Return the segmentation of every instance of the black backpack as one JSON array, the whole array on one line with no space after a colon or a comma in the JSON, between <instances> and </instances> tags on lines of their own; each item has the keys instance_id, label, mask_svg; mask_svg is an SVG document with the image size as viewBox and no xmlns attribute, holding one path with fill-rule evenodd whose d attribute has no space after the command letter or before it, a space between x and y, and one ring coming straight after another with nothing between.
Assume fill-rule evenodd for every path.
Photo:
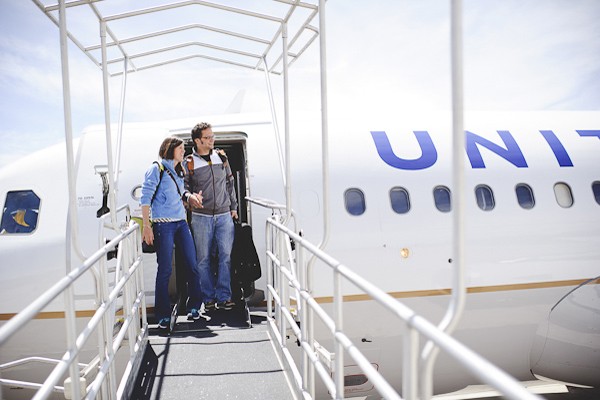
<instances>
[{"instance_id":1,"label":"black backpack","mask_svg":"<svg viewBox=\"0 0 600 400\"><path fill-rule=\"evenodd\" d=\"M233 274L242 285L255 281L261 277L261 269L260 262L252 237L252 230L251 226L245 223L241 223L235 222L235 233L233 246L231 256L231 266Z\"/></svg>"}]
</instances>

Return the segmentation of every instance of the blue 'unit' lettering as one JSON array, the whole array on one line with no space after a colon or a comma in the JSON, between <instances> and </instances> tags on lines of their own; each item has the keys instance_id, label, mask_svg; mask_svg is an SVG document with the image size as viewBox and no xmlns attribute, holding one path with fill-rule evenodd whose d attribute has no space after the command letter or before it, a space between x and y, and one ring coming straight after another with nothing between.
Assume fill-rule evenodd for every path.
<instances>
[{"instance_id":1,"label":"blue 'unit' lettering","mask_svg":"<svg viewBox=\"0 0 600 400\"><path fill-rule=\"evenodd\" d=\"M413 131L421 149L422 153L421 157L411 160L399 158L393 151L385 131L370 131L379 155L384 162L393 167L406 170L419 170L431 167L437 160L437 152L432 140L427 131Z\"/></svg>"},{"instance_id":2,"label":"blue 'unit' lettering","mask_svg":"<svg viewBox=\"0 0 600 400\"><path fill-rule=\"evenodd\" d=\"M472 168L485 168L485 164L481 155L478 145L482 146L505 159L517 167L522 168L527 168L527 163L518 145L512 136L509 131L497 131L506 146L506 149L486 139L466 130L466 146L467 154L471 164Z\"/></svg>"},{"instance_id":3,"label":"blue 'unit' lettering","mask_svg":"<svg viewBox=\"0 0 600 400\"><path fill-rule=\"evenodd\" d=\"M385 131L370 131L379 156L385 163L395 168L406 170L420 170L428 168L436 163L438 156L434 143L427 131L413 131L421 150L422 154L418 159L406 159L398 157L394 152ZM503 130L497 130L498 134L504 143L505 148L472 132L466 131L466 151L472 168L486 168L481 152L479 147L484 147L519 168L527 168L528 164L519 146L510 132ZM566 149L552 130L539 130L541 134L549 145L560 167L573 167L573 163ZM575 130L582 137L595 137L600 139L600 130Z\"/></svg>"},{"instance_id":4,"label":"blue 'unit' lettering","mask_svg":"<svg viewBox=\"0 0 600 400\"><path fill-rule=\"evenodd\" d=\"M562 144L556 136L553 131L549 130L540 130L540 132L548 143L553 151L558 162L561 167L572 167L573 164L566 150Z\"/></svg>"},{"instance_id":5,"label":"blue 'unit' lettering","mask_svg":"<svg viewBox=\"0 0 600 400\"><path fill-rule=\"evenodd\" d=\"M600 140L600 130L576 130L576 131L580 136L585 137L590 137L595 136L599 138Z\"/></svg>"}]
</instances>

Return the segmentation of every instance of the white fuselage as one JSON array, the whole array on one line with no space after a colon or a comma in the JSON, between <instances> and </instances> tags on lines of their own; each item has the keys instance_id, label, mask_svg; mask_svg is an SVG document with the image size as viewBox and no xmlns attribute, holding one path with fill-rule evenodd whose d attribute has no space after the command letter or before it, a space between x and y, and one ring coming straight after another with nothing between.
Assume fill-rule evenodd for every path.
<instances>
[{"instance_id":1,"label":"white fuselage","mask_svg":"<svg viewBox=\"0 0 600 400\"><path fill-rule=\"evenodd\" d=\"M563 295L584 280L600 275L600 206L591 186L600 182L600 137L589 133L600 129L600 113L496 113L466 114L465 130L476 136L468 137L465 164L465 260L468 295L465 312L454 336L519 379L530 379L529 354L537 327ZM437 210L434 200L434 189L441 186L448 188L456 202L452 179L451 123L447 115L401 120L330 123L329 238L325 250L348 267L437 324L445 313L452 284L453 257L452 213ZM0 266L3 270L0 315L11 316L65 274L65 236L68 201L64 145L48 149L0 170L0 200L11 190L33 190L41 199L37 230L28 234L0 235ZM345 285L345 329L372 362L392 381L399 379L402 326L355 288ZM245 133L248 196L271 199L285 205L285 195L271 123L262 117L240 115L232 117L210 117L217 139L239 132ZM299 139L292 139L292 203L298 227L313 244L323 239L323 198L320 148L309 141L312 134L307 126ZM107 165L103 127L88 128L76 145L76 176L79 241L84 254L89 255L99 246L97 211L102 204L102 182L94 167ZM168 135L188 132L197 120L127 125L124 130L116 204L129 204L132 215L139 215L139 206L132 193L157 155L159 144ZM474 381L442 355L436 369L436 392L458 389ZM313 295L327 308L332 291L332 274L317 262ZM272 211L253 205L249 211L256 246L264 264L264 221ZM153 306L153 293L156 264L155 254L144 255L145 281L149 306ZM344 196L350 188L364 194L364 211L358 215L348 213ZM91 296L93 283L91 278L77 288L79 311L95 308ZM408 194L409 211L400 214L393 210L389 194L392 189ZM493 192L494 209L481 210L474 189L483 184ZM527 184L534 194L534 207L527 209L519 205L515 189L519 184ZM565 208L557 203L556 183L569 185L573 204ZM325 328L316 333L322 344L330 345ZM60 298L46 313L63 310ZM369 387L348 389L357 395L368 393ZM265 290L265 273L255 286ZM515 143L503 142L509 135ZM389 146L380 140L386 135Z\"/></svg>"}]
</instances>

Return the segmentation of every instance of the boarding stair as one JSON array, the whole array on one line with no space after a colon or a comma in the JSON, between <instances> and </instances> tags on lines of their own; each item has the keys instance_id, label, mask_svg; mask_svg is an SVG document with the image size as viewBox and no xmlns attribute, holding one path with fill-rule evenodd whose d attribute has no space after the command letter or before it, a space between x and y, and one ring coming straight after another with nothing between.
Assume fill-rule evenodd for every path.
<instances>
[{"instance_id":1,"label":"boarding stair","mask_svg":"<svg viewBox=\"0 0 600 400\"><path fill-rule=\"evenodd\" d=\"M251 325L246 325L245 316L247 306L240 305L231 310L217 310L206 313L197 321L188 321L185 316L179 316L174 330L170 332L151 327L149 333L148 344L135 385L132 398L143 399L263 399L267 398L280 399L291 399L293 395L268 333L266 311L257 307L250 310Z\"/></svg>"}]
</instances>

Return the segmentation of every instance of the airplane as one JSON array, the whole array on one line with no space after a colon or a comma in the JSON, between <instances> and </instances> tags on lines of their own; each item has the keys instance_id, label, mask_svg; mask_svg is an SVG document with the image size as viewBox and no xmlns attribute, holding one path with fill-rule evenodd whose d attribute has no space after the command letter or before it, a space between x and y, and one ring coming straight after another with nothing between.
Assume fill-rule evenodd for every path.
<instances>
[{"instance_id":1,"label":"airplane","mask_svg":"<svg viewBox=\"0 0 600 400\"><path fill-rule=\"evenodd\" d=\"M563 382L572 387L600 386L599 258L600 168L598 164L600 121L599 112L465 112L465 202L467 289L466 307L453 336L519 380L543 379ZM65 143L56 145L18 160L0 169L2 215L0 221L0 265L5 269L0 296L0 327L66 273L67 258L81 262L117 233L99 234L100 217L106 210L124 205L126 217L139 215L139 191L144 172L156 158L160 142L171 134L188 140L192 126L203 120L212 124L217 146L227 151L237 182L241 220L251 224L262 266L266 266L265 220L274 213L274 208L259 206L257 199L268 199L267 204L290 204L296 233L316 244L324 237L319 115L303 114L290 125L291 198L287 197L273 116L237 113L229 115L195 115L188 119L124 124L120 147L123 151L114 185L118 189L114 204L106 198L108 166L104 125L89 126L74 143L76 220L70 220ZM451 170L451 114L439 113L383 115L332 109L330 114L329 191L329 233L325 251L430 321L442 320L452 288L452 216L455 209ZM402 326L355 287L343 286L345 331L376 369L397 389L401 384ZM1 347L0 364L34 355L59 359L64 352L64 337L53 334L65 326L63 299L59 298ZM448 393L478 381L441 354L435 365L434 393ZM77 323L83 326L96 309L94 277L86 275L75 287ZM376 396L372 384L351 364L345 364L345 397ZM311 295L332 315L332 276L317 261L315 285ZM155 255L145 254L143 258L147 310L152 313ZM328 329L318 323L314 332L325 353L334 354ZM2 378L41 373L37 368L22 367L2 374ZM266 290L266 273L255 284L256 302ZM310 9L306 30L310 30L316 5L293 4ZM183 2L168 6L211 6L211 2ZM116 15L118 19L158 10L154 8ZM94 356L94 343L79 357L85 362ZM47 10L56 25L55 6L48 6ZM327 389L320 385L317 398L327 397ZM296 359L301 358L298 347L288 346ZM77 245L66 255L73 236Z\"/></svg>"},{"instance_id":2,"label":"airplane","mask_svg":"<svg viewBox=\"0 0 600 400\"><path fill-rule=\"evenodd\" d=\"M506 112L502 113L466 113L465 126L467 285L466 309L453 336L519 380L544 379L585 387L600 385L600 318L598 312L600 215L600 170L597 161L600 150L600 112ZM448 132L449 115L410 120L336 121L332 136L331 169L331 236L326 248L328 253L429 320L438 322L444 314L451 286L451 241L452 191ZM65 157L65 145L57 145L36 153L0 170L2 209L0 241L0 263L10 272L3 275L0 317L4 322L37 297L49 284L64 275L67 206L65 165L57 161ZM170 121L125 124L122 144L127 153L121 165L118 204L128 204L132 215L139 214L139 192L145 169L155 160L160 142L172 134L188 140L191 128L199 121L211 121L219 147L226 149L240 190L240 218L253 226L254 242L265 266L265 222L272 210L251 204L245 196L285 203L285 195L278 169L277 150L269 117L258 113L208 116ZM361 350L389 381L398 386L399 333L403 329L355 288L344 287L345 328ZM87 128L76 143L79 240L83 253L90 254L98 246L98 210L103 207L103 168L106 156L96 150L104 144L104 126L98 125ZM293 144L294 192L292 203L298 228L307 240L318 243L321 235L320 179L316 179L309 134ZM27 332L3 348L0 363L27 353L58 355L47 342L30 341L38 331L61 326L63 305L59 299L32 322ZM441 355L435 370L435 393L452 392L475 382L472 377ZM77 312L81 323L94 312L92 278L77 286ZM331 304L331 273L317 266L313 297L327 309ZM155 254L144 254L147 304L152 311ZM352 395L372 395L372 385L361 380L345 389ZM331 343L325 328L317 325L315 336L326 349ZM265 273L255 284L257 294L266 289Z\"/></svg>"}]
</instances>

